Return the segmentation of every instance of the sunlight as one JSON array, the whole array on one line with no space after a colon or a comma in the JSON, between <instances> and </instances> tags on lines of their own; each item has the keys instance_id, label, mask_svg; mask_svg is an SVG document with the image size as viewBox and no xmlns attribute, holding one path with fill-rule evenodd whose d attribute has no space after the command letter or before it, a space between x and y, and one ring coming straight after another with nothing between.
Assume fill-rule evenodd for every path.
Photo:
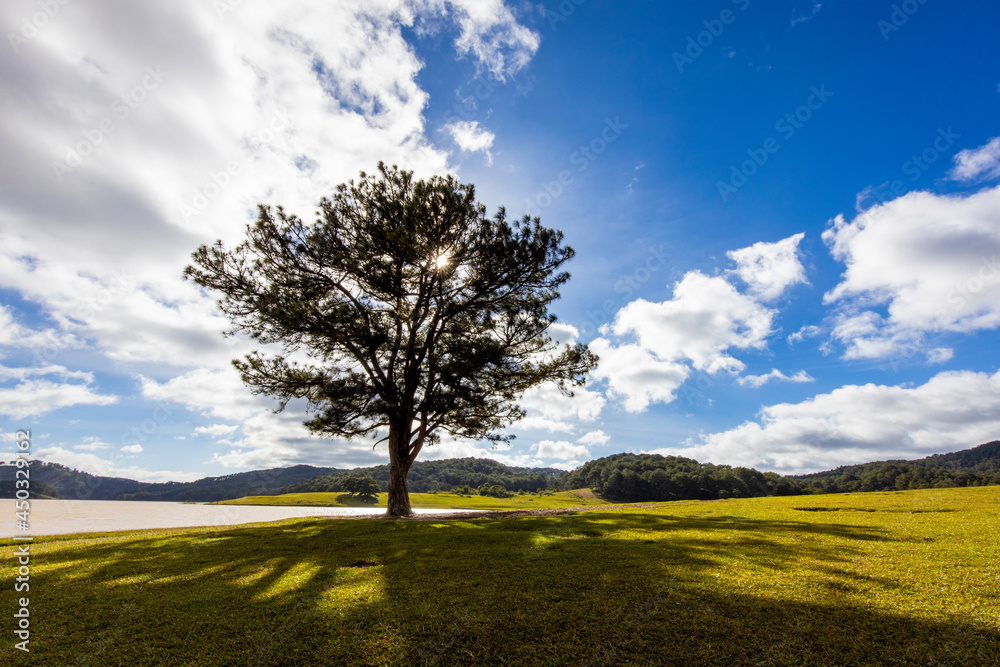
<instances>
[{"instance_id":1,"label":"sunlight","mask_svg":"<svg viewBox=\"0 0 1000 667\"><path fill-rule=\"evenodd\" d=\"M320 565L309 561L305 561L296 564L291 567L266 590L256 596L257 600L266 601L281 595L292 593L305 587L322 569Z\"/></svg>"},{"instance_id":2,"label":"sunlight","mask_svg":"<svg viewBox=\"0 0 1000 667\"><path fill-rule=\"evenodd\" d=\"M443 268L449 264L451 256L449 252L445 251L437 255L435 259L435 268L439 270Z\"/></svg>"},{"instance_id":3,"label":"sunlight","mask_svg":"<svg viewBox=\"0 0 1000 667\"><path fill-rule=\"evenodd\" d=\"M254 585L259 581L268 577L273 573L277 566L273 564L250 571L244 575L240 576L233 581L236 586L247 587Z\"/></svg>"},{"instance_id":4,"label":"sunlight","mask_svg":"<svg viewBox=\"0 0 1000 667\"><path fill-rule=\"evenodd\" d=\"M343 616L355 606L363 604L373 605L386 600L386 583L382 565L370 567L345 567L339 568L338 573L339 578L336 584L326 589L323 593L317 605L319 610L338 615Z\"/></svg>"}]
</instances>

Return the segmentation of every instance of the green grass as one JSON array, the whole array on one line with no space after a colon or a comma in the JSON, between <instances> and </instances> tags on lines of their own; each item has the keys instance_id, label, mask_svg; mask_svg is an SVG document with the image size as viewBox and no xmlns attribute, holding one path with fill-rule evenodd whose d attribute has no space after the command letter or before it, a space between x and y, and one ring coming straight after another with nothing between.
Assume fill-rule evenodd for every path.
<instances>
[{"instance_id":1,"label":"green grass","mask_svg":"<svg viewBox=\"0 0 1000 667\"><path fill-rule=\"evenodd\" d=\"M31 585L32 653L30 664L15 652L10 631L0 648L1 664L64 665L663 665L1000 665L1000 487L662 504L654 509L616 509L559 516L451 521L300 519L246 526L44 538L33 544ZM0 609L8 620L13 609L13 566L7 565L0 581ZM9 565L13 548L7 539L0 547Z\"/></svg>"},{"instance_id":2,"label":"green grass","mask_svg":"<svg viewBox=\"0 0 1000 667\"><path fill-rule=\"evenodd\" d=\"M552 493L517 495L507 498L495 498L476 495L466 496L450 493L410 493L411 507L419 509L486 509L493 510L559 508L611 504L594 495L590 490L577 490ZM359 502L351 502L349 494L341 493L296 493L273 496L251 496L215 503L226 505L283 505L306 506L360 506ZM380 493L376 507L386 507L387 493Z\"/></svg>"}]
</instances>

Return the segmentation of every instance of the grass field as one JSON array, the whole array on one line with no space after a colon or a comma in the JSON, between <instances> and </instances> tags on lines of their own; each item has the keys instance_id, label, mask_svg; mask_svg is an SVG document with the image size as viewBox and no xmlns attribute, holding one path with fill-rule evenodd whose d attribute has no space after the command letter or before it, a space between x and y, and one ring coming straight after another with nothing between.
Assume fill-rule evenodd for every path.
<instances>
[{"instance_id":1,"label":"grass field","mask_svg":"<svg viewBox=\"0 0 1000 667\"><path fill-rule=\"evenodd\" d=\"M31 660L13 650L9 630L0 651L5 665L694 665L1000 665L1000 487L983 488L662 504L654 509L597 510L559 516L471 520L300 519L235 527L41 538L31 546ZM10 628L14 566L6 565L1 583L0 606ZM13 563L10 539L0 546L7 564Z\"/></svg>"},{"instance_id":2,"label":"grass field","mask_svg":"<svg viewBox=\"0 0 1000 667\"><path fill-rule=\"evenodd\" d=\"M411 507L419 509L484 509L493 510L559 508L611 504L594 495L590 490L577 490L543 494L517 495L507 498L495 498L476 495L466 496L450 493L410 493ZM283 505L306 506L358 506L358 503L351 503L349 494L337 493L296 493L273 496L252 496L215 503L225 505ZM388 493L380 493L376 506L386 507Z\"/></svg>"}]
</instances>

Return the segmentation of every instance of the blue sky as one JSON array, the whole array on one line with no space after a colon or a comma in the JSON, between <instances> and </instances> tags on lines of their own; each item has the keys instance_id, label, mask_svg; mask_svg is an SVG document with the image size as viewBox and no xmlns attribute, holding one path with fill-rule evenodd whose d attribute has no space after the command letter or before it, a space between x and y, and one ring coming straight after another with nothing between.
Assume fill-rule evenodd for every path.
<instances>
[{"instance_id":1,"label":"blue sky","mask_svg":"<svg viewBox=\"0 0 1000 667\"><path fill-rule=\"evenodd\" d=\"M610 453L651 451L789 474L884 458L913 458L965 448L1000 437L1000 264L1000 70L995 30L1000 9L972 2L763 2L665 3L570 0L532 4L481 0L408 0L266 3L221 0L217 3L4 3L2 186L0 212L0 431L13 454L13 430L31 428L36 456L96 473L160 481L303 463L349 467L384 462L383 449L310 437L302 427L304 405L273 415L273 402L243 389L228 362L254 348L247 340L221 337L225 324L209 297L179 276L200 243L238 240L257 202L280 204L306 218L331 188L384 160L426 175L450 172L475 185L480 202L560 228L577 252L557 312L559 338L587 342L603 358L589 385L570 401L545 387L523 397L529 417L509 430L518 437L508 449L447 440L424 457L485 456L513 464L570 467Z\"/></svg>"}]
</instances>

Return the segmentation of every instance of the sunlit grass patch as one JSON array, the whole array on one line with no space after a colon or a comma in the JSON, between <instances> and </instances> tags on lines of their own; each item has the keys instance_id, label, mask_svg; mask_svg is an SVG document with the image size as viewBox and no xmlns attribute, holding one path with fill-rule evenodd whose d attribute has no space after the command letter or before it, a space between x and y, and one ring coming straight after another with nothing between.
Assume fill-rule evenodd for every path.
<instances>
[{"instance_id":1,"label":"sunlit grass patch","mask_svg":"<svg viewBox=\"0 0 1000 667\"><path fill-rule=\"evenodd\" d=\"M256 595L255 600L266 601L281 595L287 595L303 588L319 573L322 567L314 562L298 562L290 567L270 584L267 588Z\"/></svg>"}]
</instances>

